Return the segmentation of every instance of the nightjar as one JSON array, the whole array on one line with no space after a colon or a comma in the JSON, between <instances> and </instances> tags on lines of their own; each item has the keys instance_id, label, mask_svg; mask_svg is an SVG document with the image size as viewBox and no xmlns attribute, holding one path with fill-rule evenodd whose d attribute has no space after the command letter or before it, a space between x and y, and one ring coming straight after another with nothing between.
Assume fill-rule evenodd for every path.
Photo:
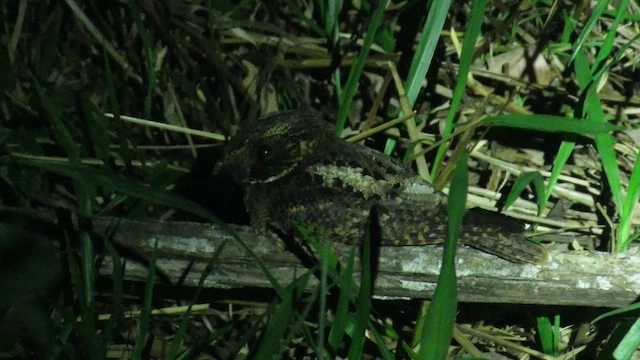
<instances>
[{"instance_id":1,"label":"nightjar","mask_svg":"<svg viewBox=\"0 0 640 360\"><path fill-rule=\"evenodd\" d=\"M283 234L298 236L294 223L298 223L333 241L351 243L362 238L373 205L377 209L381 244L403 246L442 243L446 236L447 213L445 196L419 177L408 167L394 159L372 149L346 142L336 137L332 126L318 114L310 111L294 110L271 115L255 121L244 123L235 136L227 144L221 165L245 189L245 202L252 225L257 231L265 233L272 229ZM471 209L466 214L460 234L460 243L498 256L513 262L541 263L546 261L547 255L544 247L525 240L521 223L504 216L483 210Z\"/></svg>"}]
</instances>

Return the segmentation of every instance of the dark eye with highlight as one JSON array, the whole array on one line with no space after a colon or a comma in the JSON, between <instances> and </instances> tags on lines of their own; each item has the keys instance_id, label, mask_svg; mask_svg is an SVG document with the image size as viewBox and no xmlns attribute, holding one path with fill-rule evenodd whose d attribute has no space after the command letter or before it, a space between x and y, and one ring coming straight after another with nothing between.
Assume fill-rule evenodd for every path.
<instances>
[{"instance_id":1,"label":"dark eye with highlight","mask_svg":"<svg viewBox=\"0 0 640 360\"><path fill-rule=\"evenodd\" d=\"M299 147L296 143L288 142L281 139L261 139L249 147L246 154L249 158L249 174L251 181L260 182L274 181L290 173L301 162Z\"/></svg>"},{"instance_id":2,"label":"dark eye with highlight","mask_svg":"<svg viewBox=\"0 0 640 360\"><path fill-rule=\"evenodd\" d=\"M268 146L264 144L257 146L254 151L255 151L255 157L260 161L266 161L269 157L271 152L271 148Z\"/></svg>"}]
</instances>

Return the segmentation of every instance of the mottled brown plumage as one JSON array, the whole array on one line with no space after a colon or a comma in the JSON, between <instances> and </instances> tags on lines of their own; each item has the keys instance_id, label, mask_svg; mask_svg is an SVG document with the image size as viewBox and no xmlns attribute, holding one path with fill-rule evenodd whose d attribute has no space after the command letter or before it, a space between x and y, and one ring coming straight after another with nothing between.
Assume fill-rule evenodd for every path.
<instances>
[{"instance_id":1,"label":"mottled brown plumage","mask_svg":"<svg viewBox=\"0 0 640 360\"><path fill-rule=\"evenodd\" d=\"M420 178L408 167L377 151L336 138L329 123L323 121L317 113L305 111L287 111L244 124L227 146L222 165L246 190L245 201L253 227L262 232L272 228L284 234L295 234L294 221L333 241L351 243L362 238L372 205L377 208L382 244L403 246L442 243L446 235L446 197ZM472 209L466 214L460 237L461 243L515 262L541 263L548 257L544 248L526 240L522 233L522 226L513 220L497 214Z\"/></svg>"}]
</instances>

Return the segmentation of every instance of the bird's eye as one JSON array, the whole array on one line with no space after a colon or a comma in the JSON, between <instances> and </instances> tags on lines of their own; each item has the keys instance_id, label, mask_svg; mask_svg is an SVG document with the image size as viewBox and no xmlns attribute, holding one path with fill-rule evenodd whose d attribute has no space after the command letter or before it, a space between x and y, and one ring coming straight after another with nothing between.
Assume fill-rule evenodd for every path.
<instances>
[{"instance_id":1,"label":"bird's eye","mask_svg":"<svg viewBox=\"0 0 640 360\"><path fill-rule=\"evenodd\" d=\"M269 146L263 144L258 146L257 146L255 150L255 155L258 160L262 161L266 161L269 157L271 150Z\"/></svg>"}]
</instances>

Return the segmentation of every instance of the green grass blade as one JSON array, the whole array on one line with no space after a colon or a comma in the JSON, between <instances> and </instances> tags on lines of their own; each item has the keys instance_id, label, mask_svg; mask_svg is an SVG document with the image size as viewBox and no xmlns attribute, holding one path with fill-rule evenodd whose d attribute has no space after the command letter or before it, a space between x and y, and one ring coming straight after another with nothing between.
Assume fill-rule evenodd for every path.
<instances>
[{"instance_id":1,"label":"green grass blade","mask_svg":"<svg viewBox=\"0 0 640 360\"><path fill-rule=\"evenodd\" d=\"M106 170L91 167L81 164L57 163L40 160L20 158L16 159L16 163L49 171L77 180L116 191L131 197L150 202L180 209L199 216L215 224L234 238L247 252L250 256L257 260L257 263L275 290L280 295L284 295L282 287L268 269L262 263L252 250L234 231L203 207L183 197L159 187L141 185L130 182Z\"/></svg>"},{"instance_id":2,"label":"green grass blade","mask_svg":"<svg viewBox=\"0 0 640 360\"><path fill-rule=\"evenodd\" d=\"M353 271L356 247L355 244L351 248L346 266L342 269L340 269L340 273L338 276L342 279L340 287L340 294L337 301L335 318L328 336L328 345L333 351L337 351L339 348L350 320L349 315L349 304L354 292Z\"/></svg>"},{"instance_id":3,"label":"green grass blade","mask_svg":"<svg viewBox=\"0 0 640 360\"><path fill-rule=\"evenodd\" d=\"M85 94L78 94L79 100L83 113L82 119L85 123L85 126L88 131L88 140L91 151L95 156L97 158L106 161L110 158L111 154L109 132L105 117L102 113L90 100Z\"/></svg>"},{"instance_id":4,"label":"green grass blade","mask_svg":"<svg viewBox=\"0 0 640 360\"><path fill-rule=\"evenodd\" d=\"M640 38L640 34L638 34L618 49L612 60L604 66L600 67L598 71L592 76L596 79L600 79L604 73L610 70L612 66L618 64L619 61L627 54L627 50Z\"/></svg>"},{"instance_id":5,"label":"green grass blade","mask_svg":"<svg viewBox=\"0 0 640 360\"><path fill-rule=\"evenodd\" d=\"M64 11L60 3L58 3L52 12L52 16L50 20L53 24L44 36L41 46L41 55L38 60L37 66L35 72L38 79L46 79L52 72L56 71L56 67L60 65L60 59L58 45L63 41L60 37L60 32Z\"/></svg>"},{"instance_id":6,"label":"green grass blade","mask_svg":"<svg viewBox=\"0 0 640 360\"><path fill-rule=\"evenodd\" d=\"M617 9L616 11L614 20L612 24L610 24L609 29L602 44L592 67L592 73L596 73L593 71L599 69L605 60L610 57L617 34L621 20L625 14L629 4L629 0L620 0L619 4L616 4ZM600 0L604 3L608 3L608 1Z\"/></svg>"},{"instance_id":7,"label":"green grass blade","mask_svg":"<svg viewBox=\"0 0 640 360\"><path fill-rule=\"evenodd\" d=\"M323 10L326 10L323 12L325 23L325 31L328 41L331 45L331 49L335 52L339 51L338 47L339 43L339 14L342 9L343 3L341 0L329 0L325 1L320 1L321 4L326 5ZM336 66L333 72L333 81L335 86L339 109L342 105L343 95L341 72L340 66Z\"/></svg>"},{"instance_id":8,"label":"green grass blade","mask_svg":"<svg viewBox=\"0 0 640 360\"><path fill-rule=\"evenodd\" d=\"M539 335L541 345L544 353L548 355L557 356L559 355L559 343L560 337L559 329L560 317L556 315L554 318L554 325L552 326L548 317L537 317L537 324Z\"/></svg>"},{"instance_id":9,"label":"green grass blade","mask_svg":"<svg viewBox=\"0 0 640 360\"><path fill-rule=\"evenodd\" d=\"M537 198L538 202L538 215L542 211L541 202L544 198L545 190L544 180L541 174L537 171L533 172L524 172L519 175L514 183L513 187L509 194L505 203L505 209L509 208L519 197L522 192L529 184L533 183Z\"/></svg>"},{"instance_id":10,"label":"green grass blade","mask_svg":"<svg viewBox=\"0 0 640 360\"><path fill-rule=\"evenodd\" d=\"M182 344L187 334L188 322L189 322L193 304L196 304L204 287L204 283L213 270L216 263L220 255L226 246L226 239L216 250L209 260L199 279L194 296L189 304L187 309L181 317L180 324L168 350L165 358L170 360L176 358Z\"/></svg>"},{"instance_id":11,"label":"green grass blade","mask_svg":"<svg viewBox=\"0 0 640 360\"><path fill-rule=\"evenodd\" d=\"M357 90L359 83L369 51L375 39L377 31L382 23L384 11L388 1L382 0L378 2L378 6L372 17L364 39L362 47L355 62L351 68L339 104L339 108L335 127L337 136L340 137L344 128L347 116L351 108L352 102Z\"/></svg>"},{"instance_id":12,"label":"green grass blade","mask_svg":"<svg viewBox=\"0 0 640 360\"><path fill-rule=\"evenodd\" d=\"M339 38L339 15L342 9L343 3L341 0L328 0L326 2L321 0L320 4L327 4L324 7L323 17L324 19L324 32L329 36L329 40L334 47L336 46Z\"/></svg>"},{"instance_id":13,"label":"green grass blade","mask_svg":"<svg viewBox=\"0 0 640 360\"><path fill-rule=\"evenodd\" d=\"M70 323L65 323L67 324L62 325L57 334L54 345L48 355L47 359L57 359L62 358L62 354L65 349L65 345L67 344L70 337L75 327Z\"/></svg>"},{"instance_id":14,"label":"green grass blade","mask_svg":"<svg viewBox=\"0 0 640 360\"><path fill-rule=\"evenodd\" d=\"M405 87L407 99L411 107L413 107L417 98L431 63L436 48L451 4L451 0L445 0L441 1L433 1L428 11L428 15L423 27L418 45L414 54Z\"/></svg>"},{"instance_id":15,"label":"green grass blade","mask_svg":"<svg viewBox=\"0 0 640 360\"><path fill-rule=\"evenodd\" d=\"M241 357L240 352L244 353L245 351L244 349L249 346L249 342L255 340L258 336L258 332L264 329L264 325L266 322L267 317L271 315L277 305L276 301L273 301L265 311L262 315L256 316L255 321L251 322L249 327L244 330L242 335L237 341L231 348L228 352L229 356L228 355L229 360L247 356L244 354Z\"/></svg>"},{"instance_id":16,"label":"green grass blade","mask_svg":"<svg viewBox=\"0 0 640 360\"><path fill-rule=\"evenodd\" d=\"M621 217L618 231L620 232L620 240L621 238L620 248L626 250L628 244L632 241L633 237L630 237L630 233L632 226L636 206L640 198L640 157L637 157L630 178L624 205L623 213L626 215Z\"/></svg>"},{"instance_id":17,"label":"green grass blade","mask_svg":"<svg viewBox=\"0 0 640 360\"><path fill-rule=\"evenodd\" d=\"M376 328L376 323L370 320L369 325L369 329L374 341L378 347L378 349L381 353L382 359L387 360L392 360L396 358L392 352L387 348L387 343ZM397 340L399 338L396 333L395 339Z\"/></svg>"},{"instance_id":18,"label":"green grass blade","mask_svg":"<svg viewBox=\"0 0 640 360\"><path fill-rule=\"evenodd\" d=\"M560 315L555 315L554 318L554 324L553 331L555 342L554 340L553 347L553 352L554 356L556 356L560 355L560 335L561 337L560 330Z\"/></svg>"},{"instance_id":19,"label":"green grass blade","mask_svg":"<svg viewBox=\"0 0 640 360\"><path fill-rule=\"evenodd\" d=\"M293 312L293 295L290 290L281 301L276 310L270 319L266 329L261 343L256 352L255 360L270 359L276 358L273 356L280 352L281 341L284 336Z\"/></svg>"},{"instance_id":20,"label":"green grass blade","mask_svg":"<svg viewBox=\"0 0 640 360\"><path fill-rule=\"evenodd\" d=\"M124 317L124 269L124 264L122 259L113 245L110 241L104 240L103 242L107 255L111 257L111 261L113 265L112 275L112 297L111 295L113 309L105 327L105 340L110 341L113 337L117 325Z\"/></svg>"},{"instance_id":21,"label":"green grass blade","mask_svg":"<svg viewBox=\"0 0 640 360\"><path fill-rule=\"evenodd\" d=\"M232 331L237 329L237 324L232 322L218 328L217 328L208 336L199 340L195 345L188 349L183 352L176 360L189 360L200 359L203 357L198 357L201 353L207 350L213 342L220 339L224 336L228 334Z\"/></svg>"},{"instance_id":22,"label":"green grass blade","mask_svg":"<svg viewBox=\"0 0 640 360\"><path fill-rule=\"evenodd\" d=\"M114 82L113 75L111 68L108 54L106 49L103 50L103 55L105 66L105 77L109 102L111 108L111 112L114 114L116 138L119 146L119 154L127 166L130 166L133 155L128 141L129 137L123 120L120 117L121 113L120 106Z\"/></svg>"},{"instance_id":23,"label":"green grass blade","mask_svg":"<svg viewBox=\"0 0 640 360\"><path fill-rule=\"evenodd\" d=\"M153 95L156 87L157 79L156 68L156 63L154 54L146 27L144 25L140 11L135 1L128 0L127 2L142 44L145 61L147 69L147 92L144 103L144 118L149 119L151 118L151 110Z\"/></svg>"},{"instance_id":24,"label":"green grass blade","mask_svg":"<svg viewBox=\"0 0 640 360\"><path fill-rule=\"evenodd\" d=\"M286 0L287 5L288 9L292 12L295 18L299 20L309 27L309 29L319 36L324 37L328 36L325 30L319 26L313 18L308 18L302 10L298 7L298 3L293 0ZM322 7L325 3L321 2L320 3L319 9L324 15L326 12ZM208 12L213 15L215 11ZM211 22L213 22L213 16L211 16Z\"/></svg>"},{"instance_id":25,"label":"green grass blade","mask_svg":"<svg viewBox=\"0 0 640 360\"><path fill-rule=\"evenodd\" d=\"M554 338L553 329L550 322L549 318L545 317L537 317L537 325L540 341L541 346L544 353L548 355L553 355L553 347Z\"/></svg>"},{"instance_id":26,"label":"green grass blade","mask_svg":"<svg viewBox=\"0 0 640 360\"><path fill-rule=\"evenodd\" d=\"M352 335L352 340L349 352L349 359L358 359L362 358L362 352L366 339L365 332L368 326L371 307L372 287L372 267L371 236L380 233L377 231L378 221L376 209L372 208L365 234L362 241L361 275L360 280L360 286L356 306L356 312L354 318L354 329Z\"/></svg>"},{"instance_id":27,"label":"green grass blade","mask_svg":"<svg viewBox=\"0 0 640 360\"><path fill-rule=\"evenodd\" d=\"M622 308L612 310L600 315L593 320L592 319L591 324L595 324L595 323L607 318L614 316L631 312L636 312L634 311L640 310L640 303L636 303L628 305Z\"/></svg>"},{"instance_id":28,"label":"green grass blade","mask_svg":"<svg viewBox=\"0 0 640 360\"><path fill-rule=\"evenodd\" d=\"M96 278L95 269L95 256L93 241L88 232L91 229L81 228L76 234L79 247L79 273L82 283L82 291L77 293L83 309L83 325L82 330L87 341L87 351L94 356L103 353L98 339L95 318L96 310L94 284ZM59 144L65 151L70 161L69 166L77 166L80 162L81 147L76 143L72 134L73 126L61 117L60 110L54 105L38 82L34 79L36 90L47 120L51 123L51 127ZM81 179L75 178L73 182L77 204L77 211L80 218L90 218L92 214L92 195L95 191L92 186Z\"/></svg>"},{"instance_id":29,"label":"green grass blade","mask_svg":"<svg viewBox=\"0 0 640 360\"><path fill-rule=\"evenodd\" d=\"M297 318L290 326L288 336L281 341L282 344L278 358L284 357L283 353L287 351L288 347L297 336L302 332L309 342L311 348L315 350L317 355L324 354L324 343L313 343L314 338L308 326L306 326L306 322L312 309L314 309L318 299L318 292L315 292L303 299L306 304L302 311L296 311L293 316ZM315 267L308 271L295 281L296 294L303 294L316 268Z\"/></svg>"},{"instance_id":30,"label":"green grass blade","mask_svg":"<svg viewBox=\"0 0 640 360\"><path fill-rule=\"evenodd\" d=\"M562 172L564 166L568 160L575 146L575 142L569 141L563 141L561 144L554 160L550 177L549 177L547 186L543 200L540 204L540 208L543 209L551 195L556 184Z\"/></svg>"},{"instance_id":31,"label":"green grass blade","mask_svg":"<svg viewBox=\"0 0 640 360\"><path fill-rule=\"evenodd\" d=\"M95 291L94 287L95 275L94 263L95 255L92 240L86 231L81 231L79 234L80 248L80 253L81 273L83 280L83 286L85 291L82 300L90 313L97 314L95 306Z\"/></svg>"},{"instance_id":32,"label":"green grass blade","mask_svg":"<svg viewBox=\"0 0 640 360\"><path fill-rule=\"evenodd\" d=\"M468 175L467 154L465 150L461 155L453 174L447 207L448 217L448 235L444 246L442 267L437 283L432 302L427 312L421 331L420 347L417 359L445 359L451 341L457 306L457 285L455 265L455 255L459 230L463 219L466 202L468 183Z\"/></svg>"},{"instance_id":33,"label":"green grass blade","mask_svg":"<svg viewBox=\"0 0 640 360\"><path fill-rule=\"evenodd\" d=\"M599 120L591 119L577 119L551 115L530 115L512 114L510 115L502 115L490 116L482 120L483 124L498 126L502 126L547 132L563 132L581 135L599 135L622 129L620 126L616 126Z\"/></svg>"},{"instance_id":34,"label":"green grass blade","mask_svg":"<svg viewBox=\"0 0 640 360\"><path fill-rule=\"evenodd\" d=\"M155 282L157 255L157 241L156 239L151 256L149 260L149 265L142 307L140 310L140 316L137 331L137 335L132 355L133 360L142 359L144 347L147 340L147 336L149 329L149 325L151 318L151 311L153 295L153 291Z\"/></svg>"},{"instance_id":35,"label":"green grass blade","mask_svg":"<svg viewBox=\"0 0 640 360\"><path fill-rule=\"evenodd\" d=\"M585 25L585 26L574 43L573 44L573 51L569 60L568 64L574 61L576 57L582 50L582 48L588 36L591 32L607 7L609 0L600 0L592 11L591 16Z\"/></svg>"},{"instance_id":36,"label":"green grass blade","mask_svg":"<svg viewBox=\"0 0 640 360\"><path fill-rule=\"evenodd\" d=\"M80 162L80 151L74 140L74 139L66 123L62 121L59 111L51 102L43 89L37 80L34 79L34 85L47 119L51 123L53 132L59 144L65 151L71 162Z\"/></svg>"},{"instance_id":37,"label":"green grass blade","mask_svg":"<svg viewBox=\"0 0 640 360\"><path fill-rule=\"evenodd\" d=\"M473 0L471 6L469 24L466 31L461 51L459 68L449 110L442 134L442 137L446 138L451 134L454 124L455 118L465 92L469 72L475 50L476 41L479 35L486 8L486 0ZM439 147L434 160L431 174L433 179L438 173L438 168L444 156L449 145L449 141L445 141Z\"/></svg>"},{"instance_id":38,"label":"green grass blade","mask_svg":"<svg viewBox=\"0 0 640 360\"><path fill-rule=\"evenodd\" d=\"M624 360L631 359L633 355L636 351L640 345L640 319L637 319L623 338L616 348L613 353L613 357L617 360Z\"/></svg>"},{"instance_id":39,"label":"green grass blade","mask_svg":"<svg viewBox=\"0 0 640 360\"><path fill-rule=\"evenodd\" d=\"M297 229L314 251L321 259L322 266L339 286L340 290L335 312L335 316L327 339L327 343L329 350L335 353L341 346L343 337L347 332L347 328L352 327L353 319L349 311L351 300L355 298L354 294L354 290L357 286L353 280L353 271L357 242L351 246L349 255L346 266L338 266L339 261L332 248L328 245L326 241L321 241L311 234L308 228L298 225ZM325 313L319 313L319 317L324 321ZM324 346L319 341L317 346ZM321 296L326 296L322 291Z\"/></svg>"},{"instance_id":40,"label":"green grass blade","mask_svg":"<svg viewBox=\"0 0 640 360\"><path fill-rule=\"evenodd\" d=\"M327 326L327 299L330 294L328 281L329 277L329 269L327 259L320 257L320 286L318 290L319 303L318 310L318 330L319 328L316 344L317 344L316 355L317 359L325 359L327 356L327 351L326 347L327 343L325 337L326 332L324 330Z\"/></svg>"},{"instance_id":41,"label":"green grass blade","mask_svg":"<svg viewBox=\"0 0 640 360\"><path fill-rule=\"evenodd\" d=\"M596 136L596 148L600 156L607 179L612 192L613 200L620 215L624 217L626 214L621 213L624 209L622 188L616 154L612 138L608 135L602 135Z\"/></svg>"},{"instance_id":42,"label":"green grass blade","mask_svg":"<svg viewBox=\"0 0 640 360\"><path fill-rule=\"evenodd\" d=\"M611 137L607 133L596 135L595 140L596 148L599 154L613 198L614 203L619 213L623 210L623 200L622 189L616 155ZM577 79L581 90L586 91L585 100L583 108L584 116L597 121L605 122L605 114L596 92L595 84L597 83L597 79L592 78L584 55L580 52L576 57L574 63ZM625 242L618 240L617 245ZM615 250L620 250L617 246ZM626 216L621 213L620 216Z\"/></svg>"},{"instance_id":43,"label":"green grass blade","mask_svg":"<svg viewBox=\"0 0 640 360\"><path fill-rule=\"evenodd\" d=\"M86 301L80 301L79 305L81 318L80 317L78 327L82 343L81 349L89 358L102 359L104 356L103 350L96 333L96 319L97 315L94 309L88 307ZM67 265L73 288L73 292L78 298L82 299L87 298L83 274L81 270L80 265L74 255L75 253L72 249L71 244L67 236L66 243ZM73 302L73 299L68 300Z\"/></svg>"}]
</instances>

